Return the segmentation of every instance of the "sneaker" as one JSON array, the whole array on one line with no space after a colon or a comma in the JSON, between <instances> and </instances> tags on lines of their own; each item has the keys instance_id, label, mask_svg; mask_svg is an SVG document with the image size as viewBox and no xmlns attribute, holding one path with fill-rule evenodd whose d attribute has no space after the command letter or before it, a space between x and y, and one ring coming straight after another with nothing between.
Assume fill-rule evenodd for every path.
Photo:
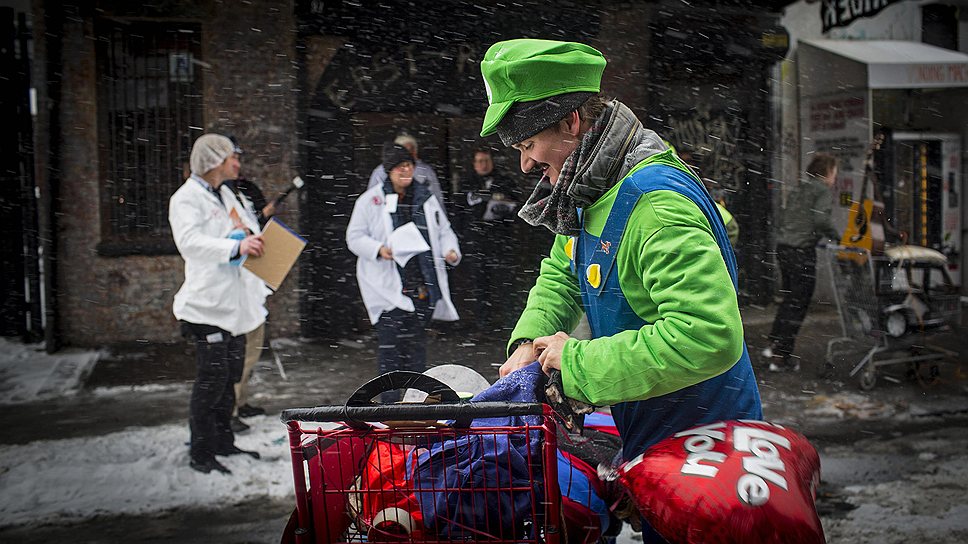
<instances>
[{"instance_id":1,"label":"sneaker","mask_svg":"<svg viewBox=\"0 0 968 544\"><path fill-rule=\"evenodd\" d=\"M250 426L244 422L238 417L232 417L230 424L230 427L233 433L242 433L250 429Z\"/></svg>"},{"instance_id":2,"label":"sneaker","mask_svg":"<svg viewBox=\"0 0 968 544\"><path fill-rule=\"evenodd\" d=\"M779 363L775 362L771 362L768 369L772 372L799 372L800 368L799 361L784 361Z\"/></svg>"},{"instance_id":3,"label":"sneaker","mask_svg":"<svg viewBox=\"0 0 968 544\"><path fill-rule=\"evenodd\" d=\"M257 416L266 414L266 410L262 407L252 406L248 404L244 404L238 408L238 417L244 418Z\"/></svg>"},{"instance_id":4,"label":"sneaker","mask_svg":"<svg viewBox=\"0 0 968 544\"><path fill-rule=\"evenodd\" d=\"M190 462L190 466L192 469L202 473L211 473L213 470L224 474L231 474L231 471L226 467L220 463L213 457L205 460L191 459Z\"/></svg>"}]
</instances>

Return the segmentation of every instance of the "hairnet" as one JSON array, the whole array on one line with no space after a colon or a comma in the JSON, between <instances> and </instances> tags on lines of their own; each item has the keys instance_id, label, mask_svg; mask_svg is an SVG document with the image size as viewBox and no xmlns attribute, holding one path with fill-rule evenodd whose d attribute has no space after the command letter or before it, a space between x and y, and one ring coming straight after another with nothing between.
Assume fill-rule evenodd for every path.
<instances>
[{"instance_id":1,"label":"hairnet","mask_svg":"<svg viewBox=\"0 0 968 544\"><path fill-rule=\"evenodd\" d=\"M197 175L203 175L209 171L219 166L223 161L234 153L235 146L229 138L222 135L209 133L201 136L194 143L190 157L190 164L191 172Z\"/></svg>"}]
</instances>

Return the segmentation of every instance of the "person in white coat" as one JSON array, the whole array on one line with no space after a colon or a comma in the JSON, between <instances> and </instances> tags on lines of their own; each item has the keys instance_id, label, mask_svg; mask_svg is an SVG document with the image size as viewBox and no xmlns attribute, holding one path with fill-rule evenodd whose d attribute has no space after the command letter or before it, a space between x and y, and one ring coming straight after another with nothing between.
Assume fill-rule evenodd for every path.
<instances>
[{"instance_id":1,"label":"person in white coat","mask_svg":"<svg viewBox=\"0 0 968 544\"><path fill-rule=\"evenodd\" d=\"M424 371L426 363L426 327L431 319L454 321L459 317L451 299L446 266L458 264L461 258L458 240L437 198L425 184L413 183L414 161L408 150L399 144L389 143L383 147L383 166L388 178L383 184L370 188L357 199L346 233L347 247L358 257L356 275L364 305L378 335L378 365L380 374L394 370ZM389 238L395 230L412 222L428 249L413 256L402 265L395 260ZM383 393L381 400L386 403L399 401L399 390Z\"/></svg>"},{"instance_id":2,"label":"person in white coat","mask_svg":"<svg viewBox=\"0 0 968 544\"><path fill-rule=\"evenodd\" d=\"M182 325L183 334L195 341L197 372L190 403L190 467L201 472L231 472L214 457L220 455L248 454L258 458L258 453L244 451L236 447L230 423L235 397L233 384L241 378L246 334L262 325L265 319L265 289L260 280L238 265L245 256L261 256L263 249L258 223L253 221L224 181L238 178L241 163L232 143L227 137L215 134L204 134L194 144L190 158L191 175L171 197L169 203L169 221L176 246L185 262L185 281L174 297L173 312Z\"/></svg>"}]
</instances>

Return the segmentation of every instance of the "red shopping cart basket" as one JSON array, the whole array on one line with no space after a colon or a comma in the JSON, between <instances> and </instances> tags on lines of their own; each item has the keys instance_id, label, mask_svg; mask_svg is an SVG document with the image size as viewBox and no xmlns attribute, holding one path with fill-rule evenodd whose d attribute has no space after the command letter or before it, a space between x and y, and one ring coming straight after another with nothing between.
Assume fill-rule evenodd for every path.
<instances>
[{"instance_id":1,"label":"red shopping cart basket","mask_svg":"<svg viewBox=\"0 0 968 544\"><path fill-rule=\"evenodd\" d=\"M441 404L376 405L369 402L381 384L366 383L345 405L284 410L281 417L288 427L297 505L284 532L282 543L431 542L559 542L561 527L561 500L558 486L556 428L550 408L540 403L461 402L455 393L437 380L416 373L408 373L407 381L393 386L417 388L441 399ZM507 426L480 426L481 418L502 418L515 417L526 424ZM460 465L460 477L452 477L456 466Z\"/></svg>"}]
</instances>

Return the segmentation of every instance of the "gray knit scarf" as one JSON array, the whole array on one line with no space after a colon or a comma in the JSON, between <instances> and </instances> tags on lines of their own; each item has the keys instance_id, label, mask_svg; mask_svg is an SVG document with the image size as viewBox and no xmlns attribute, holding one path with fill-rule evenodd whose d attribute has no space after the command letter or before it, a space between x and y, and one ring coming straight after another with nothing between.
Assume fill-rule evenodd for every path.
<instances>
[{"instance_id":1,"label":"gray knit scarf","mask_svg":"<svg viewBox=\"0 0 968 544\"><path fill-rule=\"evenodd\" d=\"M584 134L578 147L565 161L557 182L552 188L551 194L542 198L546 191L542 186L545 179L541 180L532 195L521 208L517 215L533 226L544 226L553 232L568 236L577 235L581 228L577 210L591 205L619 181L637 164L649 156L663 151L667 148L656 133L643 127L637 118L624 104L613 100L595 122L589 131Z\"/></svg>"}]
</instances>

